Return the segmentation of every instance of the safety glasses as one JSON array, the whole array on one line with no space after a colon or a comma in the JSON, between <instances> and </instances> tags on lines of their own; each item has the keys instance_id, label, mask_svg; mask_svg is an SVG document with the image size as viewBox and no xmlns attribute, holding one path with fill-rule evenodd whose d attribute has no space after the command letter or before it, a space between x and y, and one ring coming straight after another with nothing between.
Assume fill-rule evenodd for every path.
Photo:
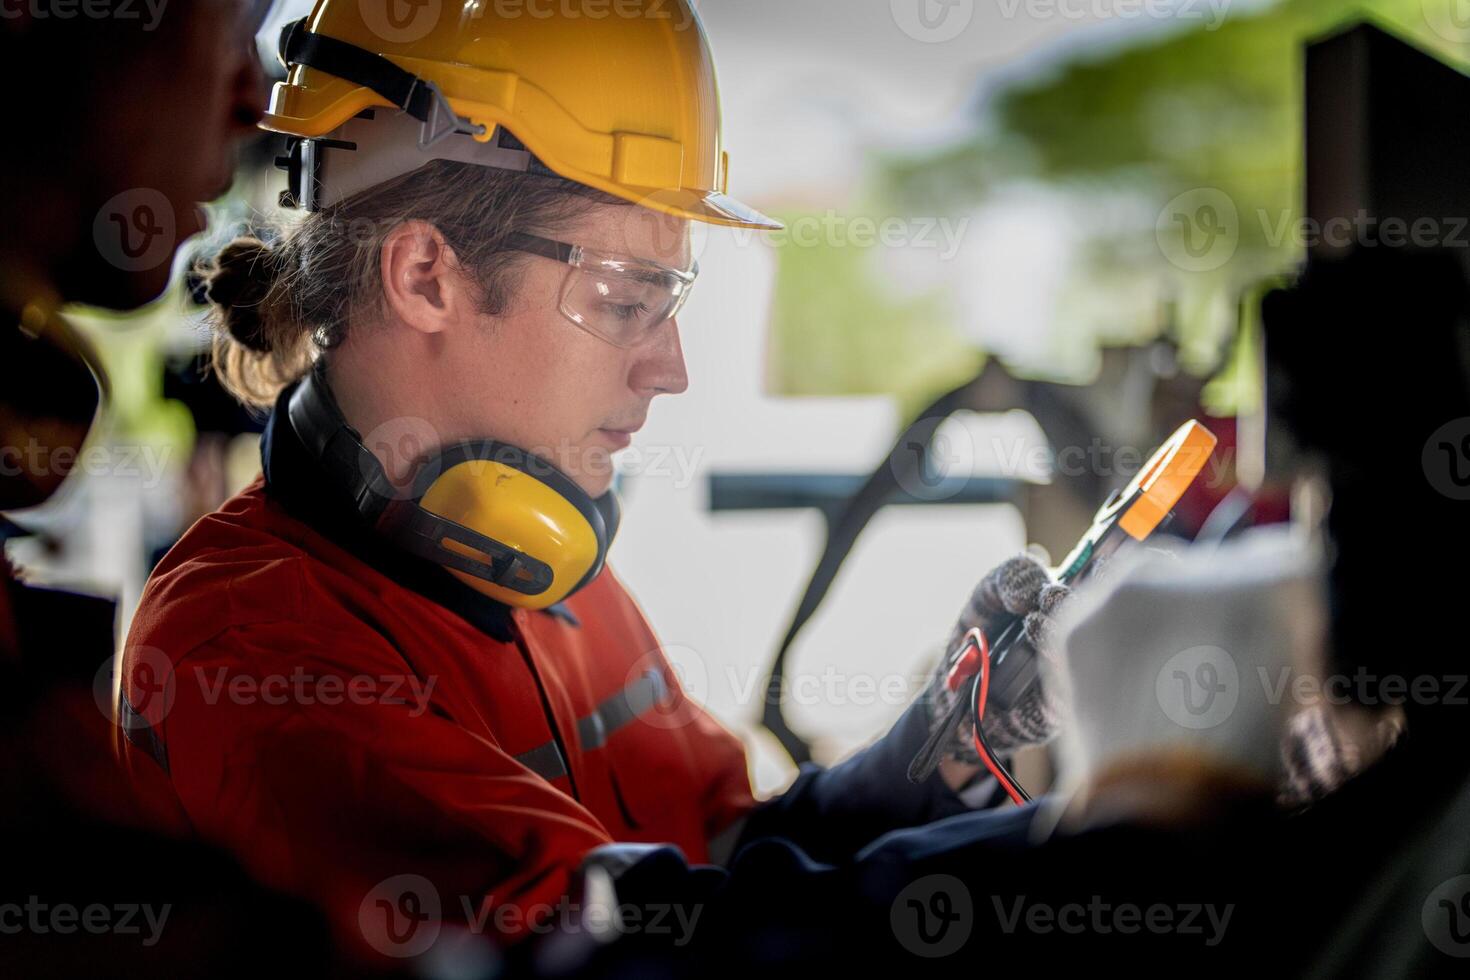
<instances>
[{"instance_id":1,"label":"safety glasses","mask_svg":"<svg viewBox=\"0 0 1470 980\"><path fill-rule=\"evenodd\" d=\"M600 252L575 245L522 233L509 234L504 247L561 262L571 267L558 297L560 312L588 332L619 348L632 348L645 341L657 326L678 315L698 274L698 262L686 271L646 260Z\"/></svg>"}]
</instances>

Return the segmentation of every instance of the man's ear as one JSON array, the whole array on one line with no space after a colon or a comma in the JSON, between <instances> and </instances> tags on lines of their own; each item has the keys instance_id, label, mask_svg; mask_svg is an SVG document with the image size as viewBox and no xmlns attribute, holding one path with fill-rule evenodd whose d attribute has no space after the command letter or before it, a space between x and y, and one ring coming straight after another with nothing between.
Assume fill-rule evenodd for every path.
<instances>
[{"instance_id":1,"label":"man's ear","mask_svg":"<svg viewBox=\"0 0 1470 980\"><path fill-rule=\"evenodd\" d=\"M472 284L442 233L429 222L416 220L404 222L392 229L384 239L381 250L380 268L388 311L408 326L424 333L441 333L475 308Z\"/></svg>"}]
</instances>

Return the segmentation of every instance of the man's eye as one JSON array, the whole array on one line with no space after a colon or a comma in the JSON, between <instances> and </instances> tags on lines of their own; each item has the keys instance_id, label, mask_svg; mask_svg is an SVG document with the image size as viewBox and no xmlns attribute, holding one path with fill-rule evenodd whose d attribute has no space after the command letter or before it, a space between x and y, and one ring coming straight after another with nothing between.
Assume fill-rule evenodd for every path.
<instances>
[{"instance_id":1,"label":"man's eye","mask_svg":"<svg viewBox=\"0 0 1470 980\"><path fill-rule=\"evenodd\" d=\"M645 318L652 313L652 309L642 302L633 304L607 304L606 308L611 315L621 320L632 320Z\"/></svg>"}]
</instances>

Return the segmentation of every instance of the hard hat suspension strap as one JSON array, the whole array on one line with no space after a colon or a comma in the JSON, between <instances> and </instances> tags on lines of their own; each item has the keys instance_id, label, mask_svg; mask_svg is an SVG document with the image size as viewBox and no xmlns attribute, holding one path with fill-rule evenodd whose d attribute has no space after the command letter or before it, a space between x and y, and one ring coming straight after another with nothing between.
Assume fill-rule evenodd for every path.
<instances>
[{"instance_id":1,"label":"hard hat suspension strap","mask_svg":"<svg viewBox=\"0 0 1470 980\"><path fill-rule=\"evenodd\" d=\"M304 65L367 88L393 103L423 124L419 144L426 149L453 133L482 136L486 128L456 114L438 86L415 75L382 56L339 39L309 31L304 18L286 25L282 30L277 54L284 66Z\"/></svg>"}]
</instances>

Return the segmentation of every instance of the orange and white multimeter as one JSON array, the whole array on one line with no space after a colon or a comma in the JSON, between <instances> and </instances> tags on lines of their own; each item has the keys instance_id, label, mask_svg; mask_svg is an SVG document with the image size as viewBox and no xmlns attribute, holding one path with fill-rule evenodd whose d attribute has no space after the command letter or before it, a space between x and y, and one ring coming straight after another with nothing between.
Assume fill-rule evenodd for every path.
<instances>
[{"instance_id":1,"label":"orange and white multimeter","mask_svg":"<svg viewBox=\"0 0 1470 980\"><path fill-rule=\"evenodd\" d=\"M1085 578L1099 559L1112 554L1127 541L1143 541L1160 526L1203 469L1217 443L1217 436L1193 419L1175 431L1123 489L1114 492L1096 513L1092 525L1052 575L1058 583L1074 584ZM1008 656L1024 630L1024 619L1014 616L1010 621L991 625L996 637L992 642L977 630L971 630L965 639L966 648L955 658L946 683L951 690L958 691L968 682L978 688L981 659L987 660L985 705L1000 712L1018 703L1039 680L1039 670L1034 656ZM957 697L949 719L935 729L911 765L909 775L916 782L925 777L938 765L942 746L961 719L967 705L978 703L972 689L969 696Z\"/></svg>"},{"instance_id":2,"label":"orange and white multimeter","mask_svg":"<svg viewBox=\"0 0 1470 980\"><path fill-rule=\"evenodd\" d=\"M1195 419L1179 427L1121 491L1115 491L1095 514L1092 525L1064 561L1053 572L1057 582L1073 585L1086 577L1099 558L1108 557L1127 541L1142 541L1158 529L1202 471L1219 439ZM992 674L989 694L990 704L998 711L1016 703L1037 677L1034 658L1018 658L1011 670L1006 670L1007 653L1021 633L1022 622L1017 618L991 645Z\"/></svg>"}]
</instances>

